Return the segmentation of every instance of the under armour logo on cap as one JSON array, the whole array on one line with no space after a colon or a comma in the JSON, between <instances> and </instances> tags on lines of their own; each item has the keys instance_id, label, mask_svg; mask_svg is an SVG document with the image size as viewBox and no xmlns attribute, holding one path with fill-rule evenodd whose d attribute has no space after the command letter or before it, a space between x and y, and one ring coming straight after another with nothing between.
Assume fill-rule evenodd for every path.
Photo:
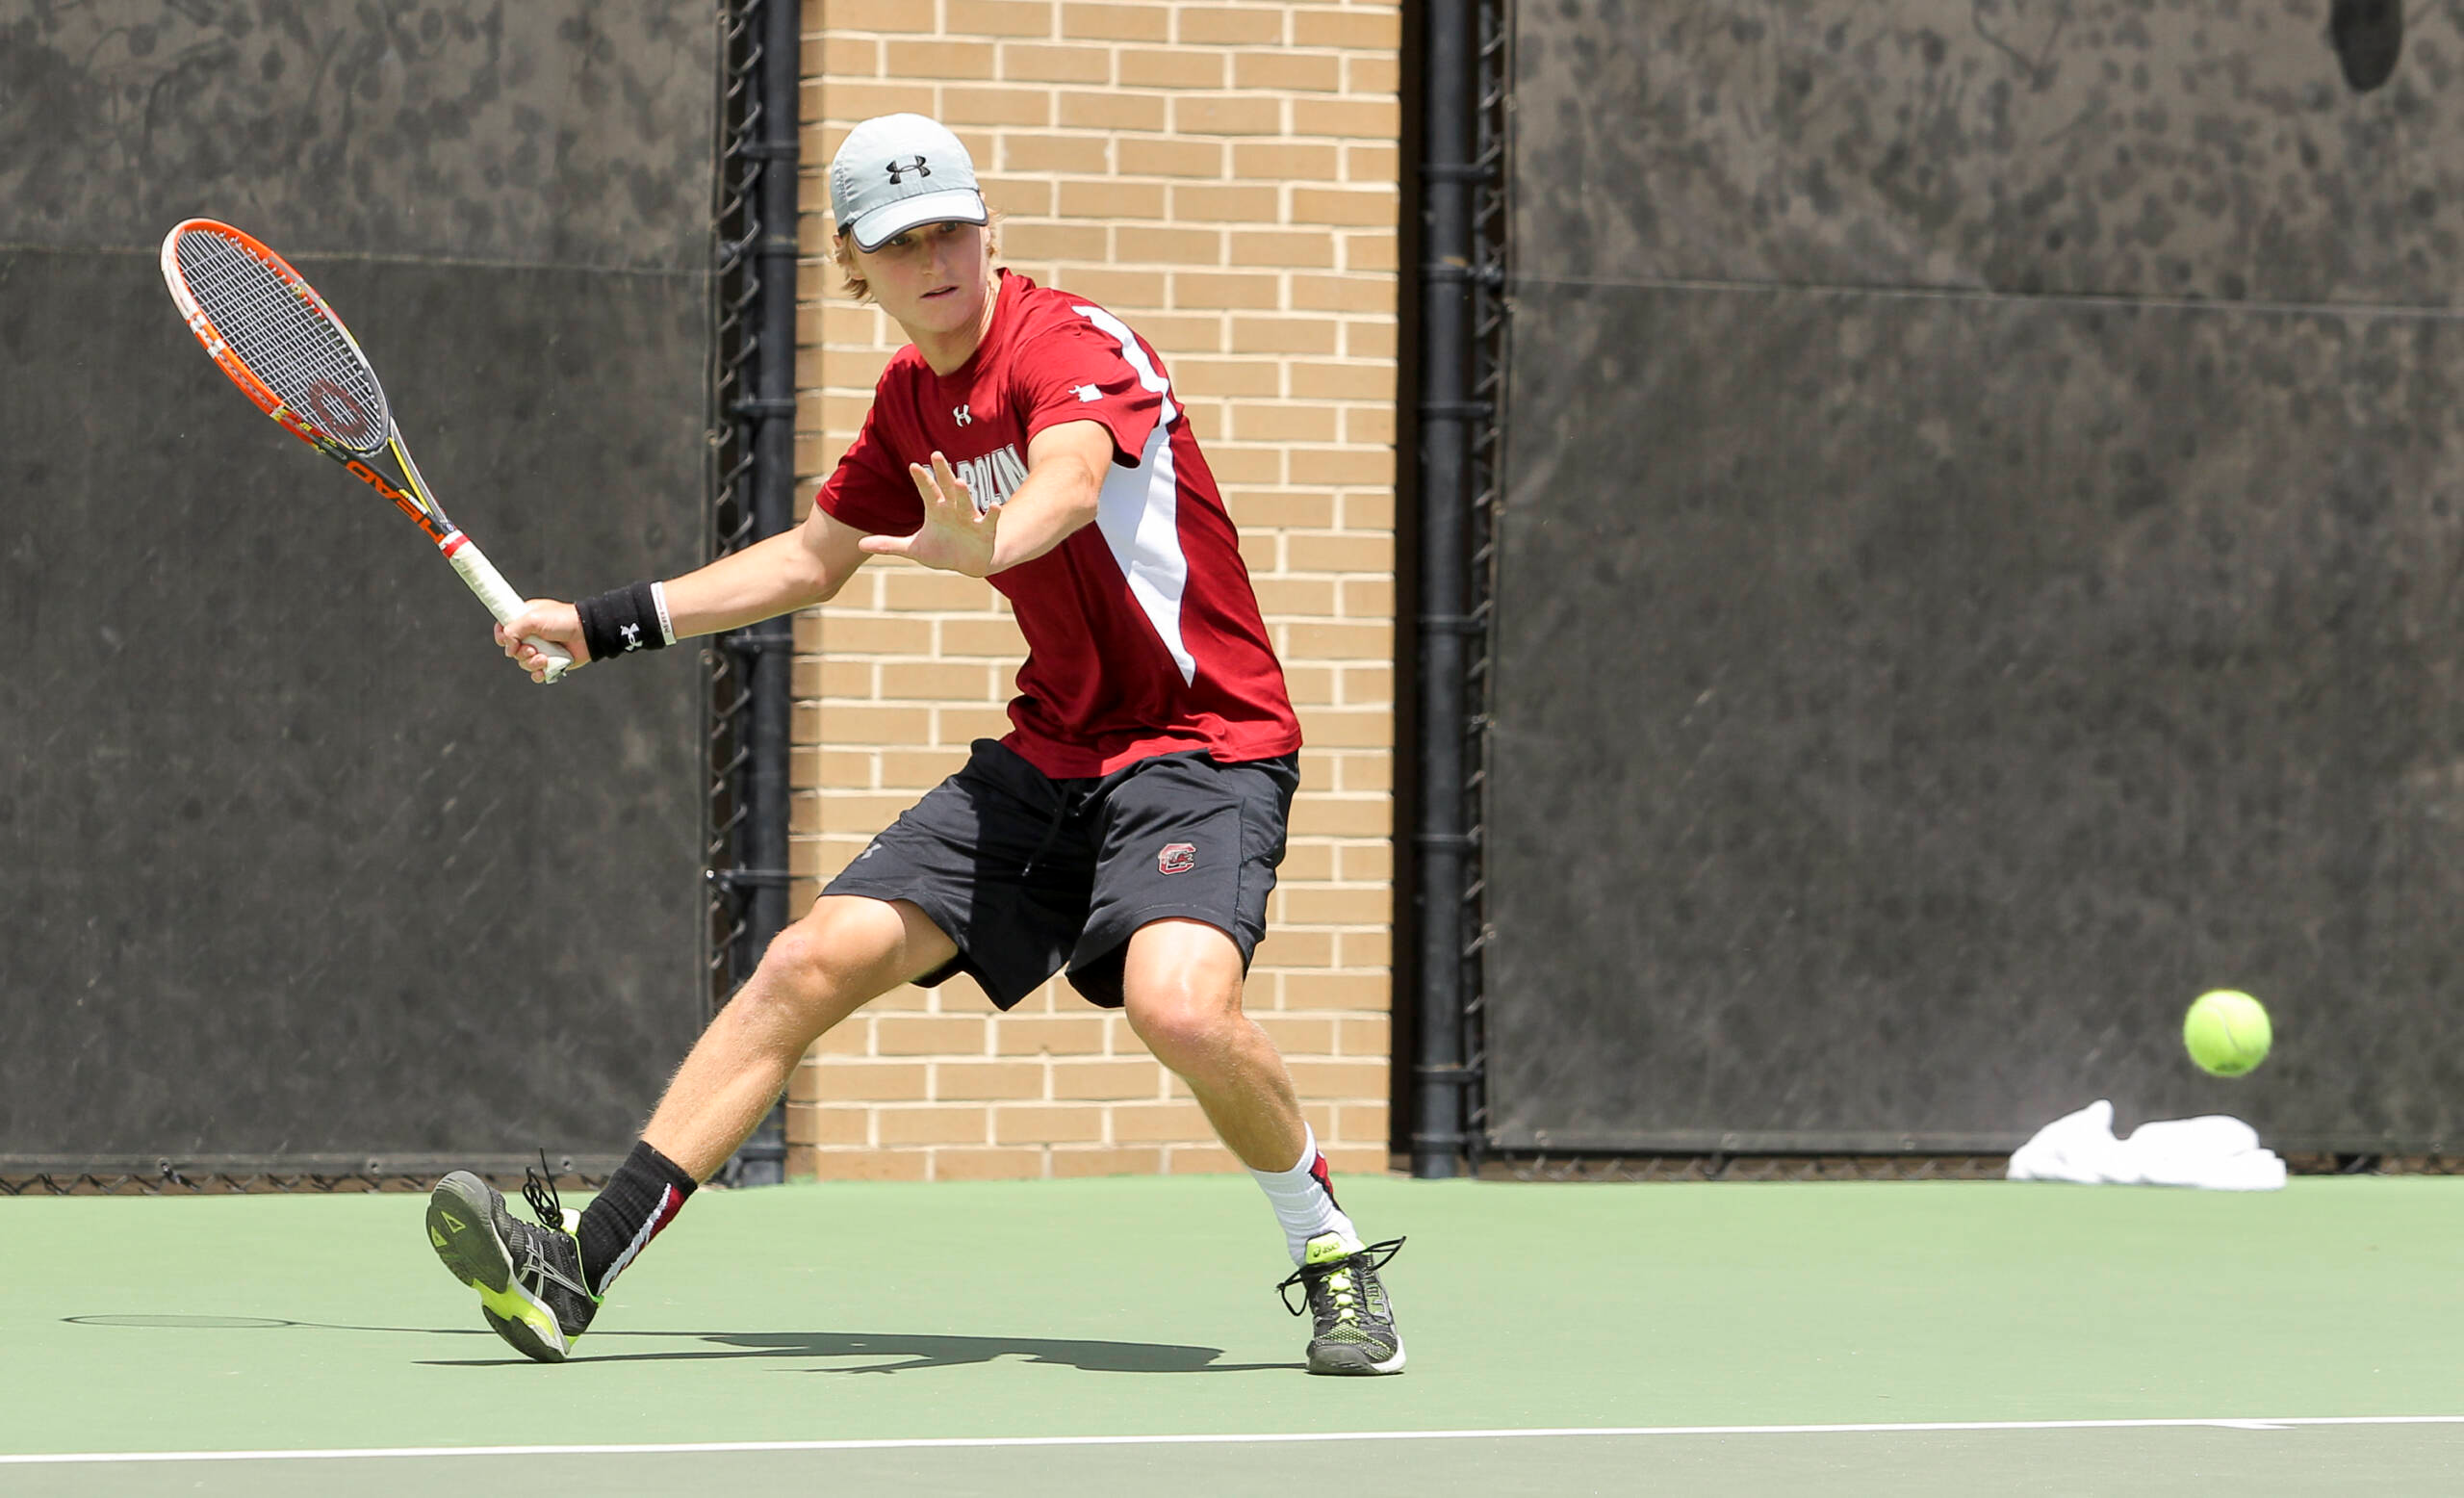
<instances>
[{"instance_id":1,"label":"under armour logo on cap","mask_svg":"<svg viewBox=\"0 0 2464 1498\"><path fill-rule=\"evenodd\" d=\"M832 208L837 226L868 253L907 230L933 223L986 224L988 219L970 155L955 135L936 121L920 115L897 114L867 118L852 130L834 158L830 171Z\"/></svg>"}]
</instances>

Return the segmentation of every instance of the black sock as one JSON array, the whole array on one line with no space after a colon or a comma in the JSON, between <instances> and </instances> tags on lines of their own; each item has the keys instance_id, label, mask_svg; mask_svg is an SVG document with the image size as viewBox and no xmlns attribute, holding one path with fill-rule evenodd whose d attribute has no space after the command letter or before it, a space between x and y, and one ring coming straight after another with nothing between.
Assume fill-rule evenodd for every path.
<instances>
[{"instance_id":1,"label":"black sock","mask_svg":"<svg viewBox=\"0 0 2464 1498\"><path fill-rule=\"evenodd\" d=\"M644 1142L638 1142L603 1189L583 1212L578 1234L584 1278L594 1294L603 1295L608 1285L680 1211L697 1184L687 1173Z\"/></svg>"}]
</instances>

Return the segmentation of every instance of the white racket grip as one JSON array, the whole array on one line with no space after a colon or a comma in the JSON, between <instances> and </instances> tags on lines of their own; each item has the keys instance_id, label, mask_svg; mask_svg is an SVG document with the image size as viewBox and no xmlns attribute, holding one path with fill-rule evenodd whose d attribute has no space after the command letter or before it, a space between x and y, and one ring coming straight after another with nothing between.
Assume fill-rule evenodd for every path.
<instances>
[{"instance_id":1,"label":"white racket grip","mask_svg":"<svg viewBox=\"0 0 2464 1498\"><path fill-rule=\"evenodd\" d=\"M526 601L516 592L475 542L456 529L440 547L447 559L500 623L507 622L521 610ZM550 661L544 672L546 684L552 684L572 666L572 655L559 646L536 635L523 641L540 651Z\"/></svg>"}]
</instances>

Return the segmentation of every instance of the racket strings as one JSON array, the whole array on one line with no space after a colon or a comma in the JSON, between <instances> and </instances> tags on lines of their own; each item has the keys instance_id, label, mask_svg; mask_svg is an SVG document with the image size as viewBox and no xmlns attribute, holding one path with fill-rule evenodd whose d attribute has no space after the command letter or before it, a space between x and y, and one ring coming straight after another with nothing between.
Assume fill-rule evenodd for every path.
<instances>
[{"instance_id":1,"label":"racket strings","mask_svg":"<svg viewBox=\"0 0 2464 1498\"><path fill-rule=\"evenodd\" d=\"M373 453L385 445L389 429L383 394L370 367L328 315L257 256L236 243L208 231L182 234L175 249L179 268L190 291L226 346L282 403L355 451Z\"/></svg>"}]
</instances>

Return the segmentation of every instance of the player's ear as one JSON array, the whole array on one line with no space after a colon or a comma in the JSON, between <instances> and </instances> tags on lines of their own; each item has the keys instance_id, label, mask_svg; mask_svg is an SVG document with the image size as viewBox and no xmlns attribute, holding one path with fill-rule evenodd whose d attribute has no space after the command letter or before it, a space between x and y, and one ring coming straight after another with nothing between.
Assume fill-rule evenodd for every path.
<instances>
[{"instance_id":1,"label":"player's ear","mask_svg":"<svg viewBox=\"0 0 2464 1498\"><path fill-rule=\"evenodd\" d=\"M859 270L852 237L842 226L834 233L831 250L832 257L841 276L847 294L859 302L869 302L872 298L867 280Z\"/></svg>"}]
</instances>

